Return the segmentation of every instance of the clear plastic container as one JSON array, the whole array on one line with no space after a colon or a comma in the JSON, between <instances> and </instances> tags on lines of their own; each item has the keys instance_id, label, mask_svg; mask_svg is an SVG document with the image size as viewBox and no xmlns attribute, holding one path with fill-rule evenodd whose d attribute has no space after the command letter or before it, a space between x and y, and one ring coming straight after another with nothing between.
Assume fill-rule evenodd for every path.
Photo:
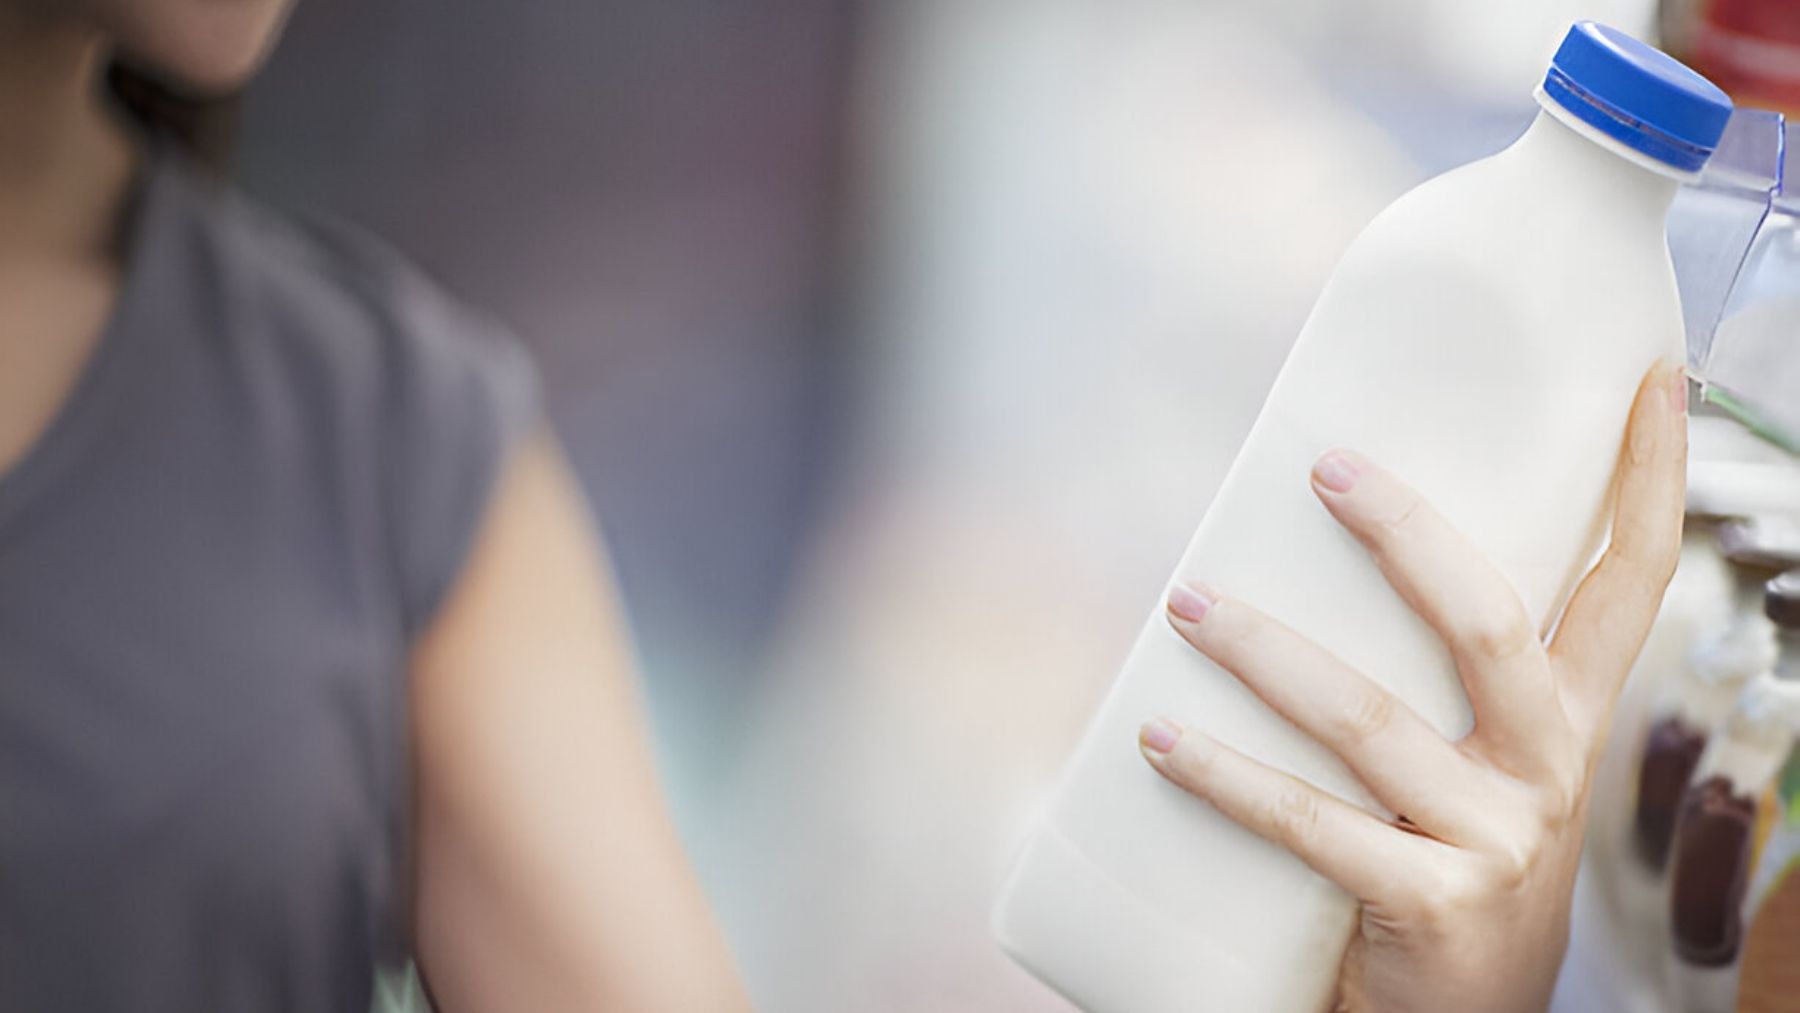
<instances>
[{"instance_id":1,"label":"clear plastic container","mask_svg":"<svg viewBox=\"0 0 1800 1013\"><path fill-rule=\"evenodd\" d=\"M1680 278L1689 340L1689 366L1702 381L1702 399L1733 415L1760 435L1789 450L1800 450L1800 362L1795 335L1800 333L1800 195L1787 191L1788 150L1784 120L1780 112L1737 110L1717 153L1696 185L1685 190L1671 210L1671 248Z\"/></svg>"}]
</instances>

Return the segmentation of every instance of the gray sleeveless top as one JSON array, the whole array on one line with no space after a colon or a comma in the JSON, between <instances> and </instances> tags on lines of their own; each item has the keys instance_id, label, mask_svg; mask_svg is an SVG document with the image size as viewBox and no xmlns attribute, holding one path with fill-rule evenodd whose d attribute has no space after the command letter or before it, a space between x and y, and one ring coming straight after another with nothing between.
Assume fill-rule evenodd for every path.
<instances>
[{"instance_id":1,"label":"gray sleeveless top","mask_svg":"<svg viewBox=\"0 0 1800 1013\"><path fill-rule=\"evenodd\" d=\"M380 246L343 228L299 228L204 182L165 148L140 180L123 294L90 362L40 442L0 480L0 1010L367 1011L376 969L405 959L409 804L405 667L409 646L456 577L510 441L537 419L532 370L498 327L458 306Z\"/></svg>"}]
</instances>

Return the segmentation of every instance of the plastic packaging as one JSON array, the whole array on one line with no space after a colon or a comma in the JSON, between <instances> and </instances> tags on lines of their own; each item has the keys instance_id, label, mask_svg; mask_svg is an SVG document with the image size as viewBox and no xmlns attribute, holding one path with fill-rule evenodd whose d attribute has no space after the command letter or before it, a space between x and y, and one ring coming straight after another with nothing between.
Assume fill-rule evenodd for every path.
<instances>
[{"instance_id":1,"label":"plastic packaging","mask_svg":"<svg viewBox=\"0 0 1800 1013\"><path fill-rule=\"evenodd\" d=\"M1685 189L1670 212L1670 241L1680 279L1689 335L1689 365L1703 382L1702 397L1792 453L1800 450L1800 356L1793 354L1793 335L1800 330L1800 196L1790 192L1786 124L1782 113L1742 108L1734 114L1719 147L1695 186ZM1800 501L1790 490L1784 509Z\"/></svg>"},{"instance_id":2,"label":"plastic packaging","mask_svg":"<svg viewBox=\"0 0 1800 1013\"><path fill-rule=\"evenodd\" d=\"M1777 197L1754 239L1730 299L1724 309L1700 374L1705 378L1704 399L1725 408L1756 431L1791 452L1800 452L1800 356L1794 355L1796 333L1800 333L1800 198L1785 194Z\"/></svg>"},{"instance_id":3,"label":"plastic packaging","mask_svg":"<svg viewBox=\"0 0 1800 1013\"><path fill-rule=\"evenodd\" d=\"M1360 449L1411 482L1513 581L1531 612L1547 625L1600 545L1624 420L1640 379L1657 359L1683 355L1683 324L1663 226L1671 199L1717 140L1730 106L1723 94L1658 52L1586 22L1572 29L1538 98L1544 111L1512 147L1420 186L1384 211L1352 245L1319 300L1246 443L1176 572L1179 578L1203 578L1288 623L1393 690L1447 736L1465 734L1472 717L1446 649L1390 589L1360 547L1327 516L1306 486L1312 460L1333 445ZM1137 755L1138 724L1162 713L1368 808L1376 804L1333 756L1289 726L1175 635L1158 610L1151 616L1040 826L1011 873L994 920L1001 943L1028 968L1095 1013L1194 1008L1287 1013L1326 1006L1356 911L1353 900L1299 863L1163 781Z\"/></svg>"},{"instance_id":4,"label":"plastic packaging","mask_svg":"<svg viewBox=\"0 0 1800 1013\"><path fill-rule=\"evenodd\" d=\"M1703 376L1712 356L1715 335L1729 308L1741 307L1746 297L1739 283L1757 274L1754 255L1760 243L1768 245L1764 233L1783 185L1786 144L1785 116L1765 110L1740 108L1734 111L1714 153L1695 181L1681 190L1671 208L1667 226L1668 240L1678 277L1688 338L1688 366Z\"/></svg>"}]
</instances>

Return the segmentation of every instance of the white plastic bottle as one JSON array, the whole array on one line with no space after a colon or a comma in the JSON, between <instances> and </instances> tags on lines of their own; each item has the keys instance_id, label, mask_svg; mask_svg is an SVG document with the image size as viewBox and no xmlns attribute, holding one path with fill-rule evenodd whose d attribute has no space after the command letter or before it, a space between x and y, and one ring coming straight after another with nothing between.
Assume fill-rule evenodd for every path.
<instances>
[{"instance_id":1,"label":"white plastic bottle","mask_svg":"<svg viewBox=\"0 0 1800 1013\"><path fill-rule=\"evenodd\" d=\"M1310 465L1335 445L1360 450L1413 484L1511 578L1532 614L1549 622L1600 545L1625 420L1639 380L1656 359L1683 355L1682 321L1663 223L1677 186L1703 165L1730 114L1729 98L1680 64L1612 29L1584 22L1570 30L1538 95L1543 112L1509 149L1425 183L1379 214L1347 252L1319 299L1246 442L1178 567L1176 577L1203 579L1285 621L1394 691L1449 737L1465 734L1472 715L1444 646L1390 589L1359 546L1326 514L1309 489ZM1340 763L1177 637L1156 608L1038 827L1010 874L993 920L1001 944L1026 967L1083 1007L1101 1013L1191 1010L1290 1013L1325 1007L1357 911L1352 897L1163 780L1141 759L1135 739L1141 722L1163 714L1369 808L1376 804Z\"/></svg>"}]
</instances>

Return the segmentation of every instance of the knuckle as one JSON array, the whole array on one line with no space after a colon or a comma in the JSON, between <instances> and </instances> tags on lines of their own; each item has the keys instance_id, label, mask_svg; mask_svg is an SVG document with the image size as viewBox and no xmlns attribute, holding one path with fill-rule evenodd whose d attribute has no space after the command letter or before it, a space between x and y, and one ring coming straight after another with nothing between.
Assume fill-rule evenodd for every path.
<instances>
[{"instance_id":1,"label":"knuckle","mask_svg":"<svg viewBox=\"0 0 1800 1013\"><path fill-rule=\"evenodd\" d=\"M1276 838L1292 847L1304 848L1316 841L1321 817L1321 806L1319 800L1309 792L1298 788L1289 788L1278 792L1270 805L1267 817L1270 828Z\"/></svg>"},{"instance_id":2,"label":"knuckle","mask_svg":"<svg viewBox=\"0 0 1800 1013\"><path fill-rule=\"evenodd\" d=\"M1378 737L1391 728L1397 716L1398 706L1396 697L1371 685L1355 696L1334 718L1332 730L1339 742L1353 745L1367 742Z\"/></svg>"},{"instance_id":3,"label":"knuckle","mask_svg":"<svg viewBox=\"0 0 1800 1013\"><path fill-rule=\"evenodd\" d=\"M1430 863L1428 867L1413 874L1412 879L1416 887L1406 906L1406 916L1428 933L1445 927L1465 922L1469 915L1480 908L1486 895L1486 888L1468 863L1462 862Z\"/></svg>"},{"instance_id":4,"label":"knuckle","mask_svg":"<svg viewBox=\"0 0 1800 1013\"><path fill-rule=\"evenodd\" d=\"M1484 894L1512 895L1522 891L1530 880L1539 858L1541 837L1531 833L1491 852L1485 868Z\"/></svg>"},{"instance_id":5,"label":"knuckle","mask_svg":"<svg viewBox=\"0 0 1800 1013\"><path fill-rule=\"evenodd\" d=\"M1422 518L1423 501L1417 494L1409 491L1401 496L1400 502L1376 521L1375 529L1379 537L1387 541L1409 538L1414 534Z\"/></svg>"},{"instance_id":6,"label":"knuckle","mask_svg":"<svg viewBox=\"0 0 1800 1013\"><path fill-rule=\"evenodd\" d=\"M1194 749L1184 736L1182 741L1178 742L1163 764L1171 780L1188 792L1203 797L1208 796L1208 776L1210 764L1202 751Z\"/></svg>"},{"instance_id":7,"label":"knuckle","mask_svg":"<svg viewBox=\"0 0 1800 1013\"><path fill-rule=\"evenodd\" d=\"M1560 839L1570 820L1576 796L1561 782L1534 788L1515 805L1500 807L1513 813L1502 820L1479 853L1476 887L1484 897L1495 898L1514 896L1529 890L1542 864L1551 841Z\"/></svg>"},{"instance_id":8,"label":"knuckle","mask_svg":"<svg viewBox=\"0 0 1800 1013\"><path fill-rule=\"evenodd\" d=\"M1462 637L1466 650L1479 657L1503 660L1514 658L1525 653L1538 645L1537 637L1527 622L1522 610L1515 604L1507 608L1490 608L1479 610Z\"/></svg>"},{"instance_id":9,"label":"knuckle","mask_svg":"<svg viewBox=\"0 0 1800 1013\"><path fill-rule=\"evenodd\" d=\"M1569 773L1558 773L1550 776L1536 789L1537 807L1541 825L1547 829L1557 829L1565 826L1575 819L1582 804L1584 787L1580 778Z\"/></svg>"}]
</instances>

